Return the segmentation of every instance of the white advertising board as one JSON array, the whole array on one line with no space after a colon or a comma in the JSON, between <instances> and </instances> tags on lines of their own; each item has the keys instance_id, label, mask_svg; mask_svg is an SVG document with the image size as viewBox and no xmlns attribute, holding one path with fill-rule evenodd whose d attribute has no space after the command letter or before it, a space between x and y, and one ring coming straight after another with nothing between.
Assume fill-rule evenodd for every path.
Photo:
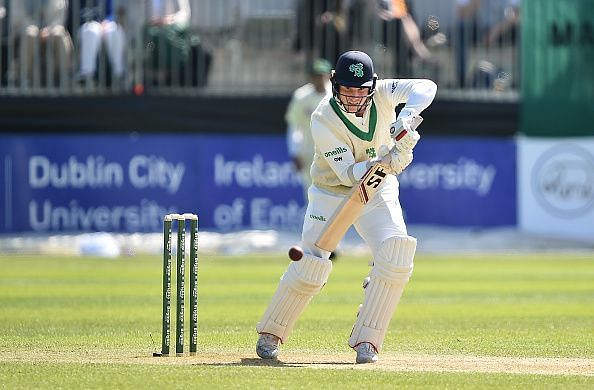
<instances>
[{"instance_id":1,"label":"white advertising board","mask_svg":"<svg viewBox=\"0 0 594 390\"><path fill-rule=\"evenodd\" d=\"M518 142L518 220L520 230L531 233L540 233L563 237L589 240L594 241L594 137L566 138L535 138L519 137Z\"/></svg>"}]
</instances>

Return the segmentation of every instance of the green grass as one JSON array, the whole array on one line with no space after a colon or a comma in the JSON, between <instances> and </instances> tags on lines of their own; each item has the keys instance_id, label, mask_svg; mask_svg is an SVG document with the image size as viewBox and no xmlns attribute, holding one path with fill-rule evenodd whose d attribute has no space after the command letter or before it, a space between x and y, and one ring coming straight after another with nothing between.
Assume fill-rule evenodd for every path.
<instances>
[{"instance_id":1,"label":"green grass","mask_svg":"<svg viewBox=\"0 0 594 390\"><path fill-rule=\"evenodd\" d=\"M380 365L371 368L346 364L355 358L346 343L362 295L361 282L368 272L367 259L340 257L327 285L306 310L281 352L287 363L267 365L254 358L255 327L288 263L283 256L201 257L199 268L199 358L149 358L153 350L160 348L161 308L161 260L157 257L133 257L117 259L0 256L0 387L15 388L107 388L136 388L159 384L185 388L203 385L215 388L383 388L406 387L466 388L489 387L524 388L593 388L594 380L594 255L436 256L417 255L414 273L389 330L381 357L389 362L429 358L425 371ZM502 359L538 358L579 359L589 367L577 374L549 375L528 369L523 373L509 373L503 368L486 373L465 368L456 373L433 366L434 360L455 358ZM308 353L316 357L319 364L307 364Z\"/></svg>"}]
</instances>

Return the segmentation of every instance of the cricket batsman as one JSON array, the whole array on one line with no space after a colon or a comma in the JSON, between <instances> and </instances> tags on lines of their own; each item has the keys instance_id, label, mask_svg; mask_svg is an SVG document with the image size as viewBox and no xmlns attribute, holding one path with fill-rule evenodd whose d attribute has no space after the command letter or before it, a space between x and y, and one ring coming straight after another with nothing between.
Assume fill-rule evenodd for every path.
<instances>
[{"instance_id":1,"label":"cricket batsman","mask_svg":"<svg viewBox=\"0 0 594 390\"><path fill-rule=\"evenodd\" d=\"M435 97L437 86L433 81L422 79L378 79L371 58L362 51L347 51L340 56L331 75L332 93L323 99L311 116L311 128L315 146L314 162L311 167L312 184L308 191L308 203L302 234L303 258L289 264L269 305L256 327L259 337L256 347L257 355L264 359L277 359L280 344L286 341L297 319L311 300L326 283L332 268L329 248L319 245L320 235L333 235L332 231L323 230L339 210L350 207L343 202L360 187L358 199L364 199L360 209L352 212L353 226L372 251L374 265L364 283L365 297L347 343L356 351L356 363L373 363L377 361L391 319L404 289L413 271L413 260L416 249L416 239L408 235L399 200L399 185L397 177L413 160L413 149L420 137L415 129L421 119L419 114L429 106ZM381 174L380 181L369 177L369 173L372 169ZM401 102L405 104L397 118L395 109ZM367 191L360 183L367 182ZM373 189L373 196L365 197Z\"/></svg>"}]
</instances>

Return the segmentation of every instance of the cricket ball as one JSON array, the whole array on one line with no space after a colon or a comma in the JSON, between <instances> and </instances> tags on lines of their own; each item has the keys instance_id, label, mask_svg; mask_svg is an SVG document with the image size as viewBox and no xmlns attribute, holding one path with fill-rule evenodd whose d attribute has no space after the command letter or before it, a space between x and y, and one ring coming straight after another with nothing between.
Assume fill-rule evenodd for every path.
<instances>
[{"instance_id":1,"label":"cricket ball","mask_svg":"<svg viewBox=\"0 0 594 390\"><path fill-rule=\"evenodd\" d=\"M139 84L135 84L133 88L133 91L136 96L140 96L144 94L144 88L143 84L137 83Z\"/></svg>"},{"instance_id":2,"label":"cricket ball","mask_svg":"<svg viewBox=\"0 0 594 390\"><path fill-rule=\"evenodd\" d=\"M302 248L298 246L292 246L289 250L288 254L289 258L293 261L299 261L303 257L304 253Z\"/></svg>"}]
</instances>

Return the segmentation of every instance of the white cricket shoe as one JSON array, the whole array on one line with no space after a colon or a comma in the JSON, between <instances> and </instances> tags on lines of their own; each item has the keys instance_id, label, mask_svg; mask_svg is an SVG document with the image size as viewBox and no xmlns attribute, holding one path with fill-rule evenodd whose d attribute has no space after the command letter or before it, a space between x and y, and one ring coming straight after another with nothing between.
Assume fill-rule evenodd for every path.
<instances>
[{"instance_id":1,"label":"white cricket shoe","mask_svg":"<svg viewBox=\"0 0 594 390\"><path fill-rule=\"evenodd\" d=\"M263 359L276 359L278 355L280 339L276 336L272 334L266 333L261 333L256 346L256 351L258 356Z\"/></svg>"},{"instance_id":2,"label":"white cricket shoe","mask_svg":"<svg viewBox=\"0 0 594 390\"><path fill-rule=\"evenodd\" d=\"M378 361L378 356L374 346L370 343L364 342L356 346L355 349L357 351L356 362L358 364L370 363L374 363Z\"/></svg>"}]
</instances>

